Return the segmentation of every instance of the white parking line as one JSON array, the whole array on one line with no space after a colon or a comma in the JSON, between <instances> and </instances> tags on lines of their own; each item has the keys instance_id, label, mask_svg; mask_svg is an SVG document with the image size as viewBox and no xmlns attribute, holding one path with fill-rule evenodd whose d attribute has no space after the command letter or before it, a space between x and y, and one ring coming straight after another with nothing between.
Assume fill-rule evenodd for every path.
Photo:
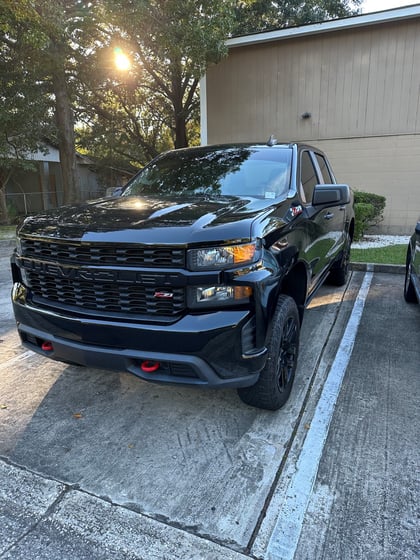
<instances>
[{"instance_id":1,"label":"white parking line","mask_svg":"<svg viewBox=\"0 0 420 560\"><path fill-rule=\"evenodd\" d=\"M306 511L315 481L332 417L345 373L350 359L365 303L373 276L373 272L366 272L339 347L318 403L298 460L295 473L290 481L285 499L280 510L276 523L267 548L266 560L293 560L298 544Z\"/></svg>"},{"instance_id":2,"label":"white parking line","mask_svg":"<svg viewBox=\"0 0 420 560\"><path fill-rule=\"evenodd\" d=\"M17 355L12 358L8 359L5 363L0 364L0 371L7 369L13 365L19 362L22 362L26 360L32 356L36 355L33 351L29 350L26 351Z\"/></svg>"}]
</instances>

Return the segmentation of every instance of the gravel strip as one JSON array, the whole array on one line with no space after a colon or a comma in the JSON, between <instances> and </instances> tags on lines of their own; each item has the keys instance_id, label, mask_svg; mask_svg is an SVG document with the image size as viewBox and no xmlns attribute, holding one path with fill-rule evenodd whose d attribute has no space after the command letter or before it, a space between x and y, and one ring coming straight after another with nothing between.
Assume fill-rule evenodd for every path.
<instances>
[{"instance_id":1,"label":"gravel strip","mask_svg":"<svg viewBox=\"0 0 420 560\"><path fill-rule=\"evenodd\" d=\"M411 237L407 235L404 236L400 235L365 235L361 241L356 242L352 243L352 248L359 249L366 249L370 248L383 247L393 245L406 245Z\"/></svg>"}]
</instances>

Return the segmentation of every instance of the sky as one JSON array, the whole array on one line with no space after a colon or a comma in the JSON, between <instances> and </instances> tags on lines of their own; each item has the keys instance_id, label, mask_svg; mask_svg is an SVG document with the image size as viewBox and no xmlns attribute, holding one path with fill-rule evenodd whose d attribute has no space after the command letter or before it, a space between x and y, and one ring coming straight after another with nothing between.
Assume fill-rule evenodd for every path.
<instances>
[{"instance_id":1,"label":"sky","mask_svg":"<svg viewBox=\"0 0 420 560\"><path fill-rule=\"evenodd\" d=\"M381 11L394 8L420 3L420 0L364 0L360 7L361 7L361 12L364 14L377 11Z\"/></svg>"}]
</instances>

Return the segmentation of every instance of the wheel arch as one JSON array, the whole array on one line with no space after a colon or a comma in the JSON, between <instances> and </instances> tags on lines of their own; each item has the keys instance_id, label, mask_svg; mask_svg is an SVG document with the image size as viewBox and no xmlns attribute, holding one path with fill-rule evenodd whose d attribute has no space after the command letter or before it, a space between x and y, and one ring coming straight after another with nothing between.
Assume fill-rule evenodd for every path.
<instances>
[{"instance_id":1,"label":"wheel arch","mask_svg":"<svg viewBox=\"0 0 420 560\"><path fill-rule=\"evenodd\" d=\"M354 238L355 221L353 217L350 223L348 228L348 232L350 239L350 243L352 243Z\"/></svg>"},{"instance_id":2,"label":"wheel arch","mask_svg":"<svg viewBox=\"0 0 420 560\"><path fill-rule=\"evenodd\" d=\"M308 280L307 271L304 262L297 262L284 278L282 282L279 294L287 295L293 298L298 308L300 323L302 323L306 301Z\"/></svg>"}]
</instances>

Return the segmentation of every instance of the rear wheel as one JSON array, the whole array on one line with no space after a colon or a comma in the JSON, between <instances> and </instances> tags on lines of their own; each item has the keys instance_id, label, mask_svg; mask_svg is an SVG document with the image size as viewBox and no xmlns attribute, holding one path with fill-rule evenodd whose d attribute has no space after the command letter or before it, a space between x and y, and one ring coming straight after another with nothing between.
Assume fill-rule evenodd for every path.
<instances>
[{"instance_id":1,"label":"rear wheel","mask_svg":"<svg viewBox=\"0 0 420 560\"><path fill-rule=\"evenodd\" d=\"M351 240L348 235L346 244L339 262L336 267L332 268L328 277L328 282L336 286L341 286L346 284L349 270L350 256Z\"/></svg>"},{"instance_id":2,"label":"rear wheel","mask_svg":"<svg viewBox=\"0 0 420 560\"><path fill-rule=\"evenodd\" d=\"M239 389L238 393L242 401L249 405L268 410L276 410L282 407L288 400L294 380L298 357L300 324L298 311L295 301L289 296L281 295L278 300L272 324L270 338L268 345L268 354L266 364L257 382L253 386Z\"/></svg>"},{"instance_id":3,"label":"rear wheel","mask_svg":"<svg viewBox=\"0 0 420 560\"><path fill-rule=\"evenodd\" d=\"M411 252L409 251L407 252L406 269L405 275L404 292L404 297L407 303L417 303L417 298L415 290L412 282L411 273Z\"/></svg>"}]
</instances>

